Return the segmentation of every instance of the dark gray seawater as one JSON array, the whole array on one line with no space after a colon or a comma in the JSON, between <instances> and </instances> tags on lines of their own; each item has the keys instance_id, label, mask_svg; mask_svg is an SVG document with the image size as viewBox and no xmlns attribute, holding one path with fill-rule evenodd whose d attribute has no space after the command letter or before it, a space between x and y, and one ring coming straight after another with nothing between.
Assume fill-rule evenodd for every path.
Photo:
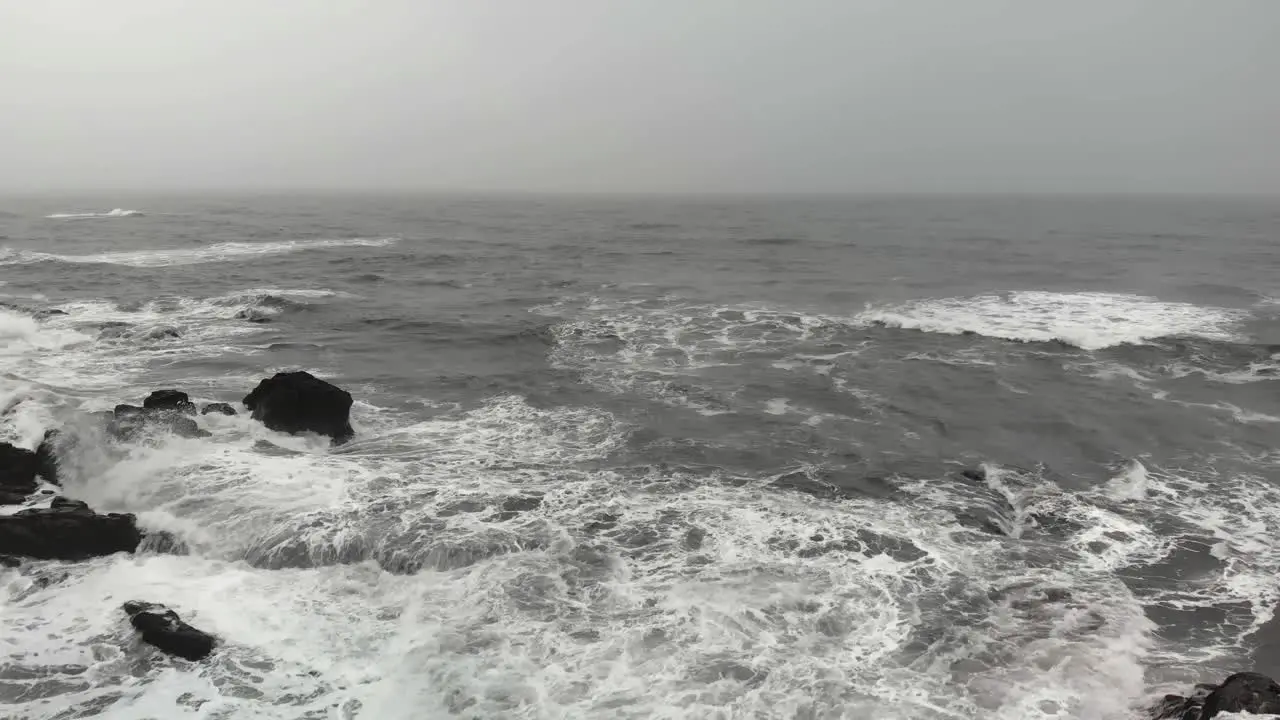
<instances>
[{"instance_id":1,"label":"dark gray seawater","mask_svg":"<svg viewBox=\"0 0 1280 720\"><path fill-rule=\"evenodd\" d=\"M65 467L68 494L180 536L190 551L0 570L0 715L18 718L1006 718L1130 718L1157 693L1245 668L1280 673L1276 604L1280 597L1280 393L1280 201L1255 199L919 198L672 199L283 196L5 199L0 208L0 359L0 438L33 447L46 426L66 426L78 441ZM356 441L340 448L271 432L245 418L201 417L210 439L153 436L125 446L109 444L86 414L174 386L202 400L237 401L271 371L304 367L353 392ZM118 605L134 597L166 603L226 642L216 658L195 666L138 647Z\"/></svg>"}]
</instances>

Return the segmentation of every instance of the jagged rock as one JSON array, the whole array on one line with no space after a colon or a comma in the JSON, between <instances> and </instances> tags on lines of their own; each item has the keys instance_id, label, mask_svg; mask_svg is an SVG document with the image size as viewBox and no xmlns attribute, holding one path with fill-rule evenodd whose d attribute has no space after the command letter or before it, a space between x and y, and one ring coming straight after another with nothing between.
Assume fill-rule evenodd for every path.
<instances>
[{"instance_id":1,"label":"jagged rock","mask_svg":"<svg viewBox=\"0 0 1280 720\"><path fill-rule=\"evenodd\" d=\"M336 443L345 442L354 434L349 422L349 413L353 400L349 393L304 371L278 373L271 378L263 380L244 400L244 404L252 413L252 417L273 430L291 433L309 431L328 436Z\"/></svg>"},{"instance_id":2,"label":"jagged rock","mask_svg":"<svg viewBox=\"0 0 1280 720\"><path fill-rule=\"evenodd\" d=\"M7 443L0 443L0 496L6 504L20 501L27 495L35 491L37 484L36 480L38 465L36 453Z\"/></svg>"},{"instance_id":3,"label":"jagged rock","mask_svg":"<svg viewBox=\"0 0 1280 720\"><path fill-rule=\"evenodd\" d=\"M1208 720L1226 712L1236 713L1271 714L1280 713L1280 685L1267 676L1251 672L1242 672L1228 677L1221 685L1197 684L1191 697L1168 694L1151 710L1152 720Z\"/></svg>"},{"instance_id":4,"label":"jagged rock","mask_svg":"<svg viewBox=\"0 0 1280 720\"><path fill-rule=\"evenodd\" d=\"M136 550L143 537L132 514L98 514L82 502L56 497L49 508L35 508L0 517L0 553L42 559L77 560Z\"/></svg>"},{"instance_id":5,"label":"jagged rock","mask_svg":"<svg viewBox=\"0 0 1280 720\"><path fill-rule=\"evenodd\" d=\"M212 635L197 629L183 621L176 613L163 605L139 601L130 601L123 604L123 609L128 616L133 627L142 633L142 640L166 653L194 661L207 657L213 650L216 640Z\"/></svg>"},{"instance_id":6,"label":"jagged rock","mask_svg":"<svg viewBox=\"0 0 1280 720\"><path fill-rule=\"evenodd\" d=\"M8 555L0 555L0 567L15 568L20 567L22 563L20 558Z\"/></svg>"},{"instance_id":7,"label":"jagged rock","mask_svg":"<svg viewBox=\"0 0 1280 720\"><path fill-rule=\"evenodd\" d=\"M1267 676L1251 672L1242 672L1230 676L1206 698L1200 720L1208 720L1223 712L1249 712L1255 714L1269 714L1280 713L1280 685Z\"/></svg>"},{"instance_id":8,"label":"jagged rock","mask_svg":"<svg viewBox=\"0 0 1280 720\"><path fill-rule=\"evenodd\" d=\"M229 416L233 416L238 414L235 408L228 403L218 402L206 404L201 411L202 416L215 413Z\"/></svg>"},{"instance_id":9,"label":"jagged rock","mask_svg":"<svg viewBox=\"0 0 1280 720\"><path fill-rule=\"evenodd\" d=\"M172 410L195 415L196 408L186 393L172 389L155 391L144 400L143 408L149 410Z\"/></svg>"},{"instance_id":10,"label":"jagged rock","mask_svg":"<svg viewBox=\"0 0 1280 720\"><path fill-rule=\"evenodd\" d=\"M36 470L39 477L50 483L59 484L57 448L61 433L57 430L51 429L45 432L41 442L35 452Z\"/></svg>"}]
</instances>

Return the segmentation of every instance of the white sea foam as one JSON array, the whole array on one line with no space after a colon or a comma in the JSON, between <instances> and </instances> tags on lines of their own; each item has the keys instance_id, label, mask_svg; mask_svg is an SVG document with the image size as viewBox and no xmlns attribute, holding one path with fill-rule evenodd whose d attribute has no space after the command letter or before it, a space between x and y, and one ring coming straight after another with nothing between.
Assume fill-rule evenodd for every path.
<instances>
[{"instance_id":1,"label":"white sea foam","mask_svg":"<svg viewBox=\"0 0 1280 720\"><path fill-rule=\"evenodd\" d=\"M116 208L106 212L68 213L58 213L47 215L46 219L78 219L139 217L144 215L142 211L119 208Z\"/></svg>"},{"instance_id":2,"label":"white sea foam","mask_svg":"<svg viewBox=\"0 0 1280 720\"><path fill-rule=\"evenodd\" d=\"M141 306L125 308L106 302L72 302L60 306L68 314L54 316L38 322L26 316L11 316L0 311L0 325L8 319L10 331L16 333L6 345L5 331L0 329L0 366L21 378L70 393L116 392L151 372L154 366L181 358L214 357L230 352L249 354L256 352L243 341L262 332L263 327L234 318L240 307L223 305L213 300L173 297L156 299ZM108 333L102 329L110 323L119 323ZM168 337L171 331L179 333L180 338Z\"/></svg>"},{"instance_id":3,"label":"white sea foam","mask_svg":"<svg viewBox=\"0 0 1280 720\"><path fill-rule=\"evenodd\" d=\"M951 514L971 502L954 483L930 479L904 489L923 495L920 502L832 501L765 489L759 480L575 469L578 464L604 458L625 439L626 429L597 409L541 410L512 396L360 440L337 454L304 442L278 458L255 455L252 441L292 442L242 418L200 418L216 434L209 442L174 439L142 445L103 466L73 470L72 490L106 507L137 510L144 525L174 530L199 551L190 557L111 558L73 566L63 585L42 590L11 579L2 641L12 658L50 668L44 682L92 677L92 684L16 706L38 718L124 691L113 707L120 717L198 702L226 717L293 717L345 709L352 717L407 718L464 711L477 717L709 717L730 708L746 716L927 718L1127 718L1127 704L1141 697L1151 627L1131 593L1106 569L1137 555L1082 551L1126 525L1126 518L1105 514L1069 545L1083 552L1053 568L1028 566L1021 544L973 541ZM162 600L226 641L216 659L194 674L164 660L140 682L129 674L135 647L117 606L132 597ZM1093 506L1044 484L990 467L991 488L1023 510ZM413 575L387 574L361 557L392 564L394 548L412 550L423 566ZM251 568L233 558L255 539L284 543L248 556L255 562L278 560L274 570ZM511 497L539 497L539 503L506 520L499 512ZM361 510L377 504L392 526ZM379 532L396 540L379 551Z\"/></svg>"},{"instance_id":4,"label":"white sea foam","mask_svg":"<svg viewBox=\"0 0 1280 720\"><path fill-rule=\"evenodd\" d=\"M425 422L357 402L357 440L337 450L318 439L277 434L244 416L197 418L213 437L198 441L157 433L129 446L109 446L91 424L73 427L78 449L66 466L68 492L105 509L135 511L145 528L170 530L196 551L190 556L136 556L0 571L0 651L23 667L42 668L35 678L5 679L15 717L46 718L103 707L103 717L195 715L230 718L607 717L872 717L903 720L966 718L1128 720L1146 692L1143 670L1165 651L1143 604L1116 572L1151 567L1176 549L1156 520L1176 519L1219 544L1225 563L1187 596L1154 598L1204 606L1235 600L1251 609L1243 629L1227 625L1203 650L1206 659L1222 659L1275 610L1279 531L1269 513L1280 498L1260 477L1181 474L1131 464L1114 483L1095 492L1068 492L1040 474L987 466L986 484L941 477L896 482L907 498L817 498L771 486L777 478L614 466L609 459L628 443L631 429L602 408L540 406L510 394L470 407L440 408ZM762 338L807 342L839 324L780 313L634 307L616 319L608 308L558 325L552 356L605 387L713 370L769 345ZM38 385L75 380L55 363L31 362L87 318L180 322L207 351L241 342L222 324L238 300L169 300L127 311L105 304L65 305L71 314L41 323L11 321L15 357L35 389L13 390L11 403L43 402ZM134 597L164 602L225 640L216 657L196 667L160 658L137 643L118 606ZM108 354L163 352L100 341L77 350L123 390L141 390L122 365L103 365ZM857 354L796 352L784 359L793 368L837 368ZM1005 534L988 536L960 522L976 506L990 511ZM56 570L67 577L44 588L29 574Z\"/></svg>"},{"instance_id":5,"label":"white sea foam","mask_svg":"<svg viewBox=\"0 0 1280 720\"><path fill-rule=\"evenodd\" d=\"M653 301L590 300L573 300L533 310L547 315L571 314L570 318L552 328L556 343L549 357L554 365L578 371L588 383L609 392L638 393L674 407L687 408L705 416L733 412L739 387L716 387L715 379L750 361L755 353L776 353L778 348L794 348L788 357L775 360L772 365L781 369L803 368L822 374L858 354L860 347L832 353L805 353L796 348L849 329L841 320L817 314L796 313L754 306L721 307L681 302L668 299ZM838 385L848 382L841 377L832 382Z\"/></svg>"},{"instance_id":6,"label":"white sea foam","mask_svg":"<svg viewBox=\"0 0 1280 720\"><path fill-rule=\"evenodd\" d=\"M946 334L974 333L988 337L1025 342L1060 341L1089 351L1125 344L1137 344L1160 337L1194 336L1217 340L1233 339L1236 324L1248 316L1245 311L1164 301L1144 296L1095 292L1062 293L1038 291L1019 291L1002 295L920 300L898 305L871 307L856 317L864 323Z\"/></svg>"},{"instance_id":7,"label":"white sea foam","mask_svg":"<svg viewBox=\"0 0 1280 720\"><path fill-rule=\"evenodd\" d=\"M1123 470L1109 481L1107 487L1107 492L1117 500L1136 501L1145 499L1148 491L1149 477L1146 467L1139 460L1131 460Z\"/></svg>"},{"instance_id":8,"label":"white sea foam","mask_svg":"<svg viewBox=\"0 0 1280 720\"><path fill-rule=\"evenodd\" d=\"M270 242L225 242L202 247L123 251L82 255L63 255L30 251L9 251L0 258L0 265L26 264L49 261L84 264L105 264L144 268L177 266L237 260L310 250L347 247L386 247L397 243L399 238L350 238L344 239L299 240Z\"/></svg>"}]
</instances>

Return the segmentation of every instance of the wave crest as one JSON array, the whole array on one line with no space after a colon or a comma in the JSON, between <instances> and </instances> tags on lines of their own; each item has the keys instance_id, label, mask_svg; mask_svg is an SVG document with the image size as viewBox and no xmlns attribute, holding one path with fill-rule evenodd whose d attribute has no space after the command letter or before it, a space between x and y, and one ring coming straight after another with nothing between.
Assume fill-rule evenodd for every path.
<instances>
[{"instance_id":1,"label":"wave crest","mask_svg":"<svg viewBox=\"0 0 1280 720\"><path fill-rule=\"evenodd\" d=\"M101 218L112 218L141 217L145 214L138 210L116 208L109 211L100 213L57 213L44 216L48 219L78 219Z\"/></svg>"},{"instance_id":2,"label":"wave crest","mask_svg":"<svg viewBox=\"0 0 1280 720\"><path fill-rule=\"evenodd\" d=\"M399 238L350 238L342 239L298 240L259 243L227 242L197 248L174 248L115 252L81 255L63 255L11 249L0 249L0 265L18 265L42 262L58 262L82 264L104 264L143 268L181 266L283 254L300 251L344 247L385 247L397 243Z\"/></svg>"},{"instance_id":3,"label":"wave crest","mask_svg":"<svg viewBox=\"0 0 1280 720\"><path fill-rule=\"evenodd\" d=\"M1164 302L1152 297L1098 292L1062 293L1042 291L1020 291L1002 295L918 300L891 306L872 307L856 316L861 323L945 334L976 334L988 337L1021 342L1060 342L1087 350L1095 350L1127 344L1140 344L1160 337L1191 336L1214 340L1234 340L1233 327L1249 315L1245 311L1172 302Z\"/></svg>"}]
</instances>

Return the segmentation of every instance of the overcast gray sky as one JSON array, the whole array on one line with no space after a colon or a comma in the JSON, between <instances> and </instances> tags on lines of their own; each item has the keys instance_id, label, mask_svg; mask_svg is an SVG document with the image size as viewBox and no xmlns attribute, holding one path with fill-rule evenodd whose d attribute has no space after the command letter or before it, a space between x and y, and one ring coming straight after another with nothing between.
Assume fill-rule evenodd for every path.
<instances>
[{"instance_id":1,"label":"overcast gray sky","mask_svg":"<svg viewBox=\"0 0 1280 720\"><path fill-rule=\"evenodd\" d=\"M1280 193L1280 0L265 0L0 0L0 188L11 190L102 188L412 188L454 190L725 192L1007 191Z\"/></svg>"}]
</instances>

